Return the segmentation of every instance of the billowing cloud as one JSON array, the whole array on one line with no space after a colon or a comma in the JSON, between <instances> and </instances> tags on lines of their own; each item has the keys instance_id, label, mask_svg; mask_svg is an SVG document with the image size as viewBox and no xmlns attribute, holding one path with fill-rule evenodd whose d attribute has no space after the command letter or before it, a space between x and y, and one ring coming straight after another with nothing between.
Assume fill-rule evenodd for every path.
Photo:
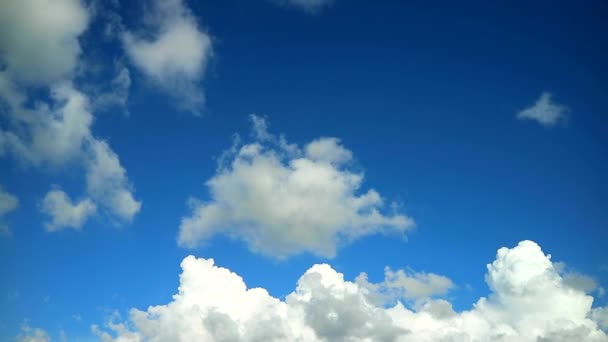
<instances>
[{"instance_id":1,"label":"billowing cloud","mask_svg":"<svg viewBox=\"0 0 608 342\"><path fill-rule=\"evenodd\" d=\"M270 0L280 5L287 6L300 9L304 11L312 14L317 13L322 10L330 6L335 0Z\"/></svg>"},{"instance_id":2,"label":"billowing cloud","mask_svg":"<svg viewBox=\"0 0 608 342\"><path fill-rule=\"evenodd\" d=\"M76 67L81 50L78 38L87 28L90 16L80 0L21 0L19 1L2 1L2 9L0 13L0 61L5 64L7 72L16 80L30 84L43 85L63 79L71 74Z\"/></svg>"},{"instance_id":3,"label":"billowing cloud","mask_svg":"<svg viewBox=\"0 0 608 342\"><path fill-rule=\"evenodd\" d=\"M322 138L314 140L302 148L287 142L284 137L276 137L268 132L264 119L253 115L255 141L241 146L234 146L221 157L220 166L216 174L205 183L212 198L208 201L191 200L192 214L182 219L178 240L180 245L192 247L216 234L223 234L245 241L251 250L267 255L281 258L303 252L309 252L328 257L334 256L338 245L366 235L381 232L395 232L402 234L413 226L413 221L407 216L397 213L388 214L382 212L383 200L379 193L372 189L361 192L363 174L352 170L352 152L343 147L337 138Z\"/></svg>"},{"instance_id":4,"label":"billowing cloud","mask_svg":"<svg viewBox=\"0 0 608 342\"><path fill-rule=\"evenodd\" d=\"M89 216L93 215L96 211L96 207L92 200L88 198L83 199L77 203L73 203L66 193L58 189L54 189L47 193L42 202L41 211L50 217L50 221L45 224L46 231L57 231L66 228L80 229Z\"/></svg>"},{"instance_id":5,"label":"billowing cloud","mask_svg":"<svg viewBox=\"0 0 608 342\"><path fill-rule=\"evenodd\" d=\"M566 285L550 260L534 242L523 241L513 248L502 248L498 250L495 261L487 266L486 281L492 291L488 297L480 298L469 311L455 312L449 302L444 299L429 299L417 308L409 308L401 302L393 306L374 304L375 288L344 280L342 275L326 264L312 266L299 280L296 289L283 300L275 298L262 288L248 288L241 277L227 269L216 266L212 259L200 259L190 256L183 260L178 292L169 304L149 307L146 311L131 309L127 323L114 319L103 329L94 326L94 331L105 341L332 341L511 341L515 342L552 341L608 341L608 337L597 325L605 323L605 309L592 309L593 298L578 290ZM415 287L430 287L422 294L434 294L433 281L421 281ZM394 282L395 274L389 274L385 283ZM405 278L417 278L408 274Z\"/></svg>"},{"instance_id":6,"label":"billowing cloud","mask_svg":"<svg viewBox=\"0 0 608 342\"><path fill-rule=\"evenodd\" d=\"M207 64L212 54L212 46L210 36L200 29L196 19L191 12L181 0L154 0L152 5L153 9L147 16L149 26L152 30L153 34L140 35L129 31L123 33L122 38L124 48L132 63L155 85L176 97L183 109L198 113L204 100L204 96L198 84L202 78Z\"/></svg>"},{"instance_id":7,"label":"billowing cloud","mask_svg":"<svg viewBox=\"0 0 608 342\"><path fill-rule=\"evenodd\" d=\"M554 102L551 94L547 92L543 92L535 104L521 111L517 114L517 118L524 120L534 120L544 126L549 127L553 126L559 122L565 120L568 109L566 106Z\"/></svg>"},{"instance_id":8,"label":"billowing cloud","mask_svg":"<svg viewBox=\"0 0 608 342\"><path fill-rule=\"evenodd\" d=\"M15 210L19 206L19 201L17 197L11 194L4 190L0 183L0 236L6 236L11 234L11 230L7 224L3 222L5 215Z\"/></svg>"}]
</instances>

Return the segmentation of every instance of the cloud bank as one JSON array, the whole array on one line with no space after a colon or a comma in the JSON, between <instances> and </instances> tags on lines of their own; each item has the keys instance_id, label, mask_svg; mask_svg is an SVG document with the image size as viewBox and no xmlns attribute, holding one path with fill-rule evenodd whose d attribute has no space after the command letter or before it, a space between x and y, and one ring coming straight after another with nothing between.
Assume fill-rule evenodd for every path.
<instances>
[{"instance_id":1,"label":"cloud bank","mask_svg":"<svg viewBox=\"0 0 608 342\"><path fill-rule=\"evenodd\" d=\"M153 9L147 14L148 24L154 33L151 38L148 32L145 36L128 31L122 34L123 47L134 66L144 74L151 83L168 93L176 97L180 103L180 107L194 113L199 113L204 100L203 92L198 85L202 78L204 71L212 53L212 46L210 36L200 29L196 19L191 12L181 0L155 0L152 5Z\"/></svg>"},{"instance_id":2,"label":"cloud bank","mask_svg":"<svg viewBox=\"0 0 608 342\"><path fill-rule=\"evenodd\" d=\"M549 258L535 242L522 241L516 247L499 249L493 263L487 265L486 281L491 291L490 295L479 299L469 311L455 312L447 300L427 297L437 292L433 282L422 281L414 286L404 286L404 297L412 296L422 300L416 308L409 308L400 301L391 306L376 304L377 287L363 286L358 282L345 281L342 275L326 264L313 265L298 281L296 289L283 300L273 297L263 288L248 289L241 277L227 269L216 266L213 260L188 256L181 263L182 270L178 292L167 305L150 306L147 310L131 309L127 322L111 321L102 329L94 325L93 329L104 342L117 341L402 341L531 341L608 341L608 336L598 327L598 323L605 324L606 308L592 309L593 298L584 292L566 285ZM388 274L385 283L390 284L402 278L397 270L396 275Z\"/></svg>"},{"instance_id":3,"label":"cloud bank","mask_svg":"<svg viewBox=\"0 0 608 342\"><path fill-rule=\"evenodd\" d=\"M178 241L181 246L193 247L217 234L224 234L244 241L252 251L279 258L303 252L310 252L330 258L335 254L338 245L370 234L381 232L394 232L402 234L413 226L413 221L407 216L397 213L388 214L382 212L383 200L379 193L372 189L362 192L361 187L364 175L351 169L352 153L335 138L320 138L310 142L302 148L268 132L266 122L262 117L252 116L255 140L245 145L236 144L220 158L220 164L216 174L206 182L211 198L207 201L191 200L192 214L182 219L179 231Z\"/></svg>"},{"instance_id":4,"label":"cloud bank","mask_svg":"<svg viewBox=\"0 0 608 342\"><path fill-rule=\"evenodd\" d=\"M551 127L564 120L569 109L565 106L557 103L553 101L551 92L543 92L535 104L521 111L517 114L517 118L523 120L533 120L546 127Z\"/></svg>"}]
</instances>

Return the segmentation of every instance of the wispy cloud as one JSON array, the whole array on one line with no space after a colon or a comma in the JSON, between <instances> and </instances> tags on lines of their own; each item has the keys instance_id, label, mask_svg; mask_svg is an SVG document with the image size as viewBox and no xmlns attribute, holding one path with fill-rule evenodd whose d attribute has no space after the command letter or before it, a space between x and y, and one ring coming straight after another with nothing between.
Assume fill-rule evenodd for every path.
<instances>
[{"instance_id":1,"label":"wispy cloud","mask_svg":"<svg viewBox=\"0 0 608 342\"><path fill-rule=\"evenodd\" d=\"M547 92L543 92L535 103L535 104L522 110L517 114L517 118L523 120L532 120L537 122L546 127L550 127L555 125L561 121L564 121L569 110L566 106L559 104L554 101L551 93Z\"/></svg>"}]
</instances>

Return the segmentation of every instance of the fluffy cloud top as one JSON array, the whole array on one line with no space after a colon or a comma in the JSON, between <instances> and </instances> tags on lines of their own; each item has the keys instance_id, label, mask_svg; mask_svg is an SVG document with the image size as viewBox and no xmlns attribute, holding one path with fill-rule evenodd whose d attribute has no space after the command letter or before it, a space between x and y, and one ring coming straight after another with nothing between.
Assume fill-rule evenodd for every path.
<instances>
[{"instance_id":1,"label":"fluffy cloud top","mask_svg":"<svg viewBox=\"0 0 608 342\"><path fill-rule=\"evenodd\" d=\"M6 66L9 73L20 81L35 84L44 84L62 79L70 74L76 67L81 49L78 40L79 35L88 27L89 15L80 0L21 0L17 1L1 0L0 4L2 8L0 12L0 59Z\"/></svg>"},{"instance_id":2,"label":"fluffy cloud top","mask_svg":"<svg viewBox=\"0 0 608 342\"><path fill-rule=\"evenodd\" d=\"M271 135L266 129L266 123L261 117L252 116L256 141L240 146L235 146L222 157L217 174L206 182L211 198L208 202L192 200L192 214L182 219L178 240L181 245L191 247L216 234L221 233L245 241L251 250L279 258L306 251L328 257L334 256L338 244L377 232L390 231L402 233L413 226L413 220L401 214L386 214L381 212L383 201L379 193L372 189L360 193L364 174L353 171L349 164L352 158L352 152L343 147L337 138L322 138L313 141L302 148L287 142L284 138Z\"/></svg>"},{"instance_id":3,"label":"fluffy cloud top","mask_svg":"<svg viewBox=\"0 0 608 342\"><path fill-rule=\"evenodd\" d=\"M325 264L312 266L299 280L296 289L283 300L270 296L266 290L259 288L248 289L241 278L227 269L215 266L212 259L200 259L190 256L183 260L178 292L169 304L149 307L146 311L131 309L128 322L112 321L105 331L94 326L94 331L105 341L306 341L518 341L608 341L608 336L597 327L606 316L604 308L591 310L593 298L583 292L565 285L550 260L534 242L524 241L513 248L500 248L495 261L487 266L486 280L491 290L490 297L482 298L468 311L455 312L445 299L429 299L413 310L400 303L390 307L374 304L375 289L345 280L342 275ZM421 293L433 294L434 284L423 281L416 286L427 286L432 289ZM385 283L394 282L394 275L389 275Z\"/></svg>"},{"instance_id":4,"label":"fluffy cloud top","mask_svg":"<svg viewBox=\"0 0 608 342\"><path fill-rule=\"evenodd\" d=\"M47 231L55 231L68 228L80 229L89 216L93 215L96 211L96 207L92 200L88 198L82 200L77 203L73 203L65 192L58 190L52 190L47 193L42 202L41 210L51 218L51 221L45 224Z\"/></svg>"},{"instance_id":5,"label":"fluffy cloud top","mask_svg":"<svg viewBox=\"0 0 608 342\"><path fill-rule=\"evenodd\" d=\"M7 192L3 188L0 184L0 236L6 235L10 235L11 233L9 226L2 221L5 215L15 210L19 206L19 201L17 197Z\"/></svg>"},{"instance_id":6,"label":"fluffy cloud top","mask_svg":"<svg viewBox=\"0 0 608 342\"><path fill-rule=\"evenodd\" d=\"M282 5L297 8L309 13L317 13L325 8L330 6L334 1L332 0L271 0L276 3Z\"/></svg>"},{"instance_id":7,"label":"fluffy cloud top","mask_svg":"<svg viewBox=\"0 0 608 342\"><path fill-rule=\"evenodd\" d=\"M155 0L153 4L154 9L148 16L150 25L156 33L151 40L148 36L140 36L131 32L125 32L122 37L124 49L134 65L155 85L177 97L183 108L196 113L204 100L202 90L198 89L197 84L201 79L212 52L211 40L209 36L199 28L196 19L181 0Z\"/></svg>"},{"instance_id":8,"label":"fluffy cloud top","mask_svg":"<svg viewBox=\"0 0 608 342\"><path fill-rule=\"evenodd\" d=\"M566 106L556 103L552 99L552 95L547 92L543 92L535 104L521 111L517 114L517 118L524 120L533 120L544 126L549 127L553 126L559 122L566 119L566 115L569 109Z\"/></svg>"}]
</instances>

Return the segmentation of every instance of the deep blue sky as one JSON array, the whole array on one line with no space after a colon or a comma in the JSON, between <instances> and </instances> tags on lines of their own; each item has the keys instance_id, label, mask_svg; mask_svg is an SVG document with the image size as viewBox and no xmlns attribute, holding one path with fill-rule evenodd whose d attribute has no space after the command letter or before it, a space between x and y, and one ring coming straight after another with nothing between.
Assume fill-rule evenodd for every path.
<instances>
[{"instance_id":1,"label":"deep blue sky","mask_svg":"<svg viewBox=\"0 0 608 342\"><path fill-rule=\"evenodd\" d=\"M291 292L299 276L313 263L327 262L350 279L365 270L372 280L380 281L384 266L433 272L450 277L458 287L449 296L457 309L464 309L489 291L482 278L498 247L511 246L524 239L534 240L554 258L608 286L608 63L608 5L605 1L463 2L440 1L382 2L336 0L332 7L313 15L261 1L232 0L228 1L191 1L190 7L214 40L214 55L203 82L206 102L202 118L176 110L174 100L149 86L134 70L127 115L116 109L96 114L93 132L108 141L120 159L144 206L131 224L117 226L100 217L91 219L80 232L69 230L52 234L44 231L38 204L52 183L81 194L82 172L73 169L45 170L20 165L10 158L0 158L0 179L5 188L19 196L20 208L5 218L13 228L13 237L0 239L0 341L15 335L24 319L55 334L63 328L73 336L88 336L91 324L101 324L108 313L169 302L178 284L179 263L186 254L214 258L217 263L241 275L250 287L264 287L277 297ZM267 116L272 132L285 134L290 141L301 144L322 136L337 136L354 154L357 166L365 171L364 189L375 188L389 201L396 200L418 224L407 240L379 235L363 238L340 249L335 259L328 260L305 253L280 262L249 252L243 243L219 236L197 249L184 249L175 244L180 218L188 214L187 197L208 198L203 183L215 174L217 156L230 146L233 132L248 137L251 113ZM533 104L544 90L552 93L556 101L570 108L567 122L551 127L516 119L517 112ZM122 55L117 42L96 43L100 33L93 30L83 37L84 54L111 58ZM136 26L141 3L125 3L120 12L127 27ZM605 297L595 302L605 306Z\"/></svg>"}]
</instances>

